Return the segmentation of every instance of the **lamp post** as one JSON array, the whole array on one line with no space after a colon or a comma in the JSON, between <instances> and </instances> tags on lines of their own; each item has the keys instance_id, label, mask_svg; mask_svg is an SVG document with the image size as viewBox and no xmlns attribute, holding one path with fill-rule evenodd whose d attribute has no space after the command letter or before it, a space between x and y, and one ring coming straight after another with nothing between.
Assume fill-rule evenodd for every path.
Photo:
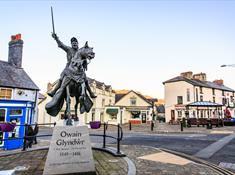
<instances>
[{"instance_id":1,"label":"lamp post","mask_svg":"<svg viewBox=\"0 0 235 175\"><path fill-rule=\"evenodd\" d=\"M219 67L235 67L235 64L229 64L227 65L222 65Z\"/></svg>"}]
</instances>

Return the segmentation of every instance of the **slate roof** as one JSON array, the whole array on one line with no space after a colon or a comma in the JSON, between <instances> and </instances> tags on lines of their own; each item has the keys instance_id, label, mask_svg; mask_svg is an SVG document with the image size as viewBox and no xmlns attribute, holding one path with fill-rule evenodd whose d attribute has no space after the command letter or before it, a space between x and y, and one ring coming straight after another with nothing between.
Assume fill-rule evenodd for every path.
<instances>
[{"instance_id":1,"label":"slate roof","mask_svg":"<svg viewBox=\"0 0 235 175\"><path fill-rule=\"evenodd\" d=\"M115 95L115 103L116 103L122 98L131 92L134 92L135 93L141 98L151 105L152 105L152 101L156 101L157 99L154 98L150 99L145 98L145 96L143 96L143 95L132 90L128 91L130 92L118 94L117 92Z\"/></svg>"},{"instance_id":2,"label":"slate roof","mask_svg":"<svg viewBox=\"0 0 235 175\"><path fill-rule=\"evenodd\" d=\"M164 82L163 83L163 84L168 83L180 81L185 81L195 86L204 87L216 89L221 90L232 92L235 92L235 90L232 89L223 85L219 85L215 83L207 81L203 81L194 79L189 79L182 76L179 76L175 77Z\"/></svg>"},{"instance_id":3,"label":"slate roof","mask_svg":"<svg viewBox=\"0 0 235 175\"><path fill-rule=\"evenodd\" d=\"M0 60L0 87L20 88L24 89L39 90L39 89L37 86L31 79L24 70L23 68L18 68L11 65L7 62L3 61Z\"/></svg>"},{"instance_id":4,"label":"slate roof","mask_svg":"<svg viewBox=\"0 0 235 175\"><path fill-rule=\"evenodd\" d=\"M87 77L88 81L89 84L93 82L94 80L96 84L96 86L98 89L102 89L103 85L105 86L105 90L107 90L108 91L111 87L111 85L107 85L104 83L91 78Z\"/></svg>"}]
</instances>

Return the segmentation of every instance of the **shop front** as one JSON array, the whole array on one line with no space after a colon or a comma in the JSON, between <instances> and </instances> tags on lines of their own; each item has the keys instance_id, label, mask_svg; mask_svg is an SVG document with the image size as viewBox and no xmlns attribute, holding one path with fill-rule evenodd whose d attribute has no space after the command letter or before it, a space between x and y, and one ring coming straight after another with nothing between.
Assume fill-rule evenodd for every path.
<instances>
[{"instance_id":1,"label":"shop front","mask_svg":"<svg viewBox=\"0 0 235 175\"><path fill-rule=\"evenodd\" d=\"M4 132L0 131L0 148L7 150L15 149L20 148L23 146L23 139L16 139L19 138L23 138L24 136L25 127L24 126L20 126L18 125L23 125L27 123L32 125L33 119L33 114L34 104L35 103L26 101L8 100L0 100L0 123L4 123L9 122L14 123L17 125L16 126L12 132ZM6 140L1 140L3 139L8 139Z\"/></svg>"},{"instance_id":2,"label":"shop front","mask_svg":"<svg viewBox=\"0 0 235 175\"><path fill-rule=\"evenodd\" d=\"M127 111L129 111L131 117L130 118L129 122L131 122L133 124L137 124L148 123L146 122L150 121L150 115L149 117L150 112L150 108L146 107L134 107L130 108L127 108Z\"/></svg>"}]
</instances>

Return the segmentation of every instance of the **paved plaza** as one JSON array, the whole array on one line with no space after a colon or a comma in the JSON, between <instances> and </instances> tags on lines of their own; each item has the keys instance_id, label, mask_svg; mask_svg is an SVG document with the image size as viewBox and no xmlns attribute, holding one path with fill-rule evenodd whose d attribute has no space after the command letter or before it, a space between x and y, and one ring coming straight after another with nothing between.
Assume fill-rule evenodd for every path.
<instances>
[{"instance_id":1,"label":"paved plaza","mask_svg":"<svg viewBox=\"0 0 235 175\"><path fill-rule=\"evenodd\" d=\"M116 157L108 153L98 150L93 150L93 154L97 175L118 175L116 174L125 175L133 175L135 174L142 175L208 175L232 174L231 172L215 165L194 157L177 152L172 152L166 149L160 149L150 146L145 146L141 144L135 145L127 144L129 145L121 145L121 150L127 157ZM22 171L16 171L16 175L42 175L50 142L50 138L46 139L40 138L38 140L38 144L34 145L26 151L16 150L6 151L0 150L0 170L24 170ZM180 125L171 125L164 123L155 123L153 130L151 130L150 124L134 125L131 126L131 131L129 124L122 125L124 136L127 134L142 133L148 135L152 135L162 133L169 135L174 134L182 134L180 135L188 134L192 135L195 134L199 135L206 134L218 134L229 135L224 138L224 142L228 142L234 138L234 127L213 127L213 129L208 129L205 127L198 127L184 128L183 133L180 129ZM117 134L117 126L109 125L106 131L112 134ZM47 134L52 132L52 128L41 128L40 134ZM102 127L98 129L90 129L90 133L100 133L104 132ZM206 147L204 151L209 154L206 149L211 150L219 146L213 144ZM100 143L92 143L94 147L100 147ZM107 147L117 147L113 144L108 144ZM198 154L205 156L202 150L202 153L199 152Z\"/></svg>"},{"instance_id":2,"label":"paved plaza","mask_svg":"<svg viewBox=\"0 0 235 175\"><path fill-rule=\"evenodd\" d=\"M132 175L136 174L141 175L208 175L222 175L225 170L217 167L217 169L206 165L202 162L182 156L163 150L148 146L138 145L122 145L120 150L128 156L124 157L116 157L108 153L101 151L93 150L93 155L95 162L96 171L98 175ZM16 174L19 175L40 175L42 174L46 158L49 144L50 142L47 140L39 140L37 144L27 151L21 151L20 149L12 151L0 151L0 169L5 170L16 169L20 167L25 167L24 171L17 171ZM107 145L110 147L114 147L117 145Z\"/></svg>"}]
</instances>

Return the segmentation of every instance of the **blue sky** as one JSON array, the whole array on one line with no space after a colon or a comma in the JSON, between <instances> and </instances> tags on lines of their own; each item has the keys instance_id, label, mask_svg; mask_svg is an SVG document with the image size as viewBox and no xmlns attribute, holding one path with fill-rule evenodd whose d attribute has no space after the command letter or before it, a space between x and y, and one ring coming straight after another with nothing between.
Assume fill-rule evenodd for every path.
<instances>
[{"instance_id":1,"label":"blue sky","mask_svg":"<svg viewBox=\"0 0 235 175\"><path fill-rule=\"evenodd\" d=\"M50 6L53 6L56 32L59 37L65 44L69 45L71 36L77 37L81 47L87 40L94 49L96 56L89 65L87 75L100 81L110 85L115 89L132 89L159 98L164 98L164 87L162 82L174 77L185 71L192 71L195 73L205 72L209 81L216 79L224 79L226 85L235 89L235 68L221 68L220 65L225 64L235 64L235 1L214 1L210 0L206 1L156 1L136 1L132 0L128 1L48 1L0 1L0 60L7 60L8 54L8 44L11 35L21 33L24 43L23 67L43 92L46 88L47 83L55 81L58 78L66 63L66 57L64 52L58 48L56 43L51 36L52 29L51 22Z\"/></svg>"}]
</instances>

